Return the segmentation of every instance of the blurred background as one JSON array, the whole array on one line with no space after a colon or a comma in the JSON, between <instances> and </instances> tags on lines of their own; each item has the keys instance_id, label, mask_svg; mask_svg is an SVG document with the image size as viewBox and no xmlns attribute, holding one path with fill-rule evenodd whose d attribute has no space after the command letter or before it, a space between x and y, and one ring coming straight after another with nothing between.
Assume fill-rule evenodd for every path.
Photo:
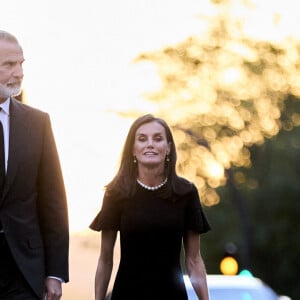
<instances>
[{"instance_id":1,"label":"blurred background","mask_svg":"<svg viewBox=\"0 0 300 300\"><path fill-rule=\"evenodd\" d=\"M179 154L178 172L197 184L204 209L213 228L211 232L203 236L201 250L209 274L220 273L220 263L225 256L234 256L238 263L238 272L246 269L267 283L278 293L288 295L294 299L300 299L300 263L298 257L300 250L299 234L300 196L300 34L297 1L221 0L151 0L105 1L11 0L1 4L0 28L16 35L23 47L26 60L24 67L23 101L50 113L62 165L69 202L71 238L70 261L71 281L65 287L63 299L93 299L93 282L100 242L99 234L88 230L89 224L101 206L103 187L115 173L126 134L133 119L145 113L154 113L166 119L173 129Z\"/></svg>"}]
</instances>

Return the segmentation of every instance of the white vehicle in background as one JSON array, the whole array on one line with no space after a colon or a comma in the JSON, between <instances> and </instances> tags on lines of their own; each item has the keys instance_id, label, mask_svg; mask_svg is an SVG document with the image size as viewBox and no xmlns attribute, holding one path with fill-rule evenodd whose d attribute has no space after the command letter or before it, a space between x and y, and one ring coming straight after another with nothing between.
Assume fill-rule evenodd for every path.
<instances>
[{"instance_id":1,"label":"white vehicle in background","mask_svg":"<svg viewBox=\"0 0 300 300\"><path fill-rule=\"evenodd\" d=\"M286 296L279 296L267 285L261 280L257 278L252 276L240 275L207 275L207 279L210 298L210 300L293 300ZM199 300L195 293L188 276L185 275L183 276L187 291L188 295L188 300ZM110 300L111 294L109 293L105 299L106 300Z\"/></svg>"},{"instance_id":2,"label":"white vehicle in background","mask_svg":"<svg viewBox=\"0 0 300 300\"><path fill-rule=\"evenodd\" d=\"M207 275L207 279L210 297L210 300L292 300L288 297L284 296L279 296L267 285L261 280L252 276L232 275ZM199 300L195 293L193 289L188 276L184 274L184 279L188 294L188 300Z\"/></svg>"}]
</instances>

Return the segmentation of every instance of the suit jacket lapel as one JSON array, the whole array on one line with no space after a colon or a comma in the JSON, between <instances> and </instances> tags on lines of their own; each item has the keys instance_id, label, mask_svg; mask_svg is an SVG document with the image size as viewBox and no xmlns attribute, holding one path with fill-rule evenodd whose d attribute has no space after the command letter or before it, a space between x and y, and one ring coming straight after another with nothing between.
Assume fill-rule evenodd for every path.
<instances>
[{"instance_id":1,"label":"suit jacket lapel","mask_svg":"<svg viewBox=\"0 0 300 300\"><path fill-rule=\"evenodd\" d=\"M26 122L26 114L23 109L21 104L15 99L11 99L10 108L10 117L9 140L9 146L8 165L5 184L3 194L3 199L11 187L15 177L17 173L17 171L21 157L21 153L24 149L23 150L24 145L23 140L26 135L25 133L28 129L28 122Z\"/></svg>"}]
</instances>

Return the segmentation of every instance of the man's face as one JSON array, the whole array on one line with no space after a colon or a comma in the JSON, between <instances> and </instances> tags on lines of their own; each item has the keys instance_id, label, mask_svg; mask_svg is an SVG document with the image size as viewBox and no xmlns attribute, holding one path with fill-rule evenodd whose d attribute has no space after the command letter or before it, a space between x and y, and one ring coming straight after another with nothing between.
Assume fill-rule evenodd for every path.
<instances>
[{"instance_id":1,"label":"man's face","mask_svg":"<svg viewBox=\"0 0 300 300\"><path fill-rule=\"evenodd\" d=\"M13 96L18 95L21 91L21 87L23 76L23 70L22 65L24 61L23 52L21 47L16 43L9 41L0 39L0 103L4 102L7 98Z\"/></svg>"}]
</instances>

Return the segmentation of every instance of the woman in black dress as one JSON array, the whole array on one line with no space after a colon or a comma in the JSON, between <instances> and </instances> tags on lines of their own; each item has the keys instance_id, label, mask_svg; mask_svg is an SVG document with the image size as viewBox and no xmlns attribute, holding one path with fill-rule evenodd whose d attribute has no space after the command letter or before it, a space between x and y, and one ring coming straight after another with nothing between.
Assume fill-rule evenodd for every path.
<instances>
[{"instance_id":1,"label":"woman in black dress","mask_svg":"<svg viewBox=\"0 0 300 300\"><path fill-rule=\"evenodd\" d=\"M182 243L184 247L186 269L196 293L201 300L209 300L206 278L206 270L200 252L200 234L208 231L210 227L203 213L197 190L194 184L176 175L176 150L172 134L169 127L164 120L148 114L137 119L131 126L124 146L119 170L111 182L107 185L101 209L89 228L101 232L101 250L95 278L95 300L104 300L111 275L113 264L113 253L117 232L120 231L121 259L110 300L188 300L180 264L180 255Z\"/></svg>"}]
</instances>

